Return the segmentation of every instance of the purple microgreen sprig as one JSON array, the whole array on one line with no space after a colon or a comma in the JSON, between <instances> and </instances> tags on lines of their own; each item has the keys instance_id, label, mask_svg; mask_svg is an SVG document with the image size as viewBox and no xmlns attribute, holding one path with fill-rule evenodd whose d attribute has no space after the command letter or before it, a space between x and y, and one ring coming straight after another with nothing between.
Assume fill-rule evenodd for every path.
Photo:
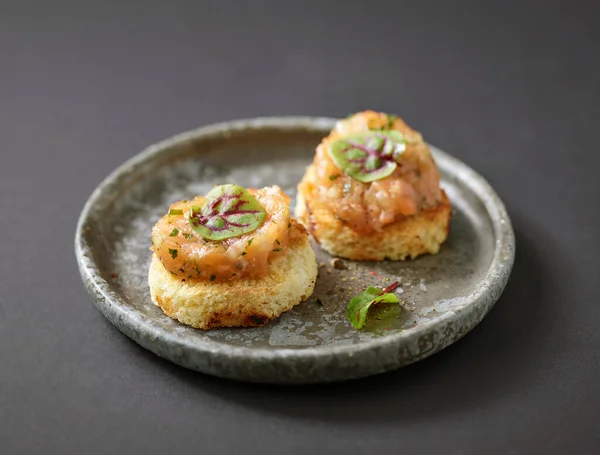
<instances>
[{"instance_id":1,"label":"purple microgreen sprig","mask_svg":"<svg viewBox=\"0 0 600 455\"><path fill-rule=\"evenodd\" d=\"M392 174L397 167L398 158L406 151L406 140L401 132L394 130L388 131L370 131L351 135L334 141L329 148L329 153L336 165L348 175L357 180L367 183L382 179Z\"/></svg>"},{"instance_id":2,"label":"purple microgreen sprig","mask_svg":"<svg viewBox=\"0 0 600 455\"><path fill-rule=\"evenodd\" d=\"M207 194L204 204L200 207L192 206L189 216L189 224L197 233L210 240L218 241L240 236L254 231L262 225L266 217L266 211L259 201L246 190L240 186L232 184L227 184L216 187Z\"/></svg>"},{"instance_id":3,"label":"purple microgreen sprig","mask_svg":"<svg viewBox=\"0 0 600 455\"><path fill-rule=\"evenodd\" d=\"M346 311L346 316L348 320L356 329L360 329L366 324L367 314L372 305L380 303L398 303L400 299L392 292L399 286L399 282L395 282L383 290L370 286L361 294L351 299Z\"/></svg>"}]
</instances>

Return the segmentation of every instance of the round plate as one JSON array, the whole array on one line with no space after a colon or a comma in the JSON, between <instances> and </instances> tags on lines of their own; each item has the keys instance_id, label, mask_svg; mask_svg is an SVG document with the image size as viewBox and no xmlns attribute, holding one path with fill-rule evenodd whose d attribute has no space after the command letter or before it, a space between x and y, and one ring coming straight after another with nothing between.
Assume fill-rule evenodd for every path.
<instances>
[{"instance_id":1,"label":"round plate","mask_svg":"<svg viewBox=\"0 0 600 455\"><path fill-rule=\"evenodd\" d=\"M335 119L285 117L252 119L214 125L186 133L152 146L116 170L93 193L82 212L77 229L75 246L82 279L100 311L121 331L136 342L160 356L188 368L223 377L257 382L302 383L344 380L389 371L431 355L459 339L481 321L499 297L508 279L513 264L515 244L511 224L502 202L486 181L463 163L436 148L432 150L442 175L443 185L454 208L449 238L438 254L400 262L344 262L346 269L333 268L330 264L331 257L313 243L320 266L316 288L312 297L274 321L260 328L198 330L182 325L166 316L151 301L147 282L151 226L166 212L173 201L204 194L216 184L233 183L248 187L259 187L277 184L294 200L296 186L312 159L315 147L333 126ZM402 305L381 305L371 310L366 327L356 331L345 319L345 309L351 297L360 293L369 285L384 287L394 281L401 282L397 292Z\"/></svg>"}]
</instances>

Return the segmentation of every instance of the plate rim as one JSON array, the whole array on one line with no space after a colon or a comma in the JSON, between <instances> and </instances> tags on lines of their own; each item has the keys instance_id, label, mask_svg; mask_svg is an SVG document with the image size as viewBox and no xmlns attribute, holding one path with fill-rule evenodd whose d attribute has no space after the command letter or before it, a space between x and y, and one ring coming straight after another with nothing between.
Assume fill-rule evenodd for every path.
<instances>
[{"instance_id":1,"label":"plate rim","mask_svg":"<svg viewBox=\"0 0 600 455\"><path fill-rule=\"evenodd\" d=\"M436 318L399 332L351 345L323 345L298 348L282 347L272 348L231 345L210 339L192 341L178 332L166 331L155 325L152 319L125 303L112 289L110 283L103 279L100 268L94 260L84 231L88 222L93 216L96 204L100 201L141 165L168 153L170 147L216 134L268 128L286 129L329 130L338 119L327 117L295 116L277 116L249 118L217 123L189 130L152 144L116 168L97 186L88 198L79 216L74 240L76 257L81 277L96 306L118 329L138 343L160 356L165 357L148 339L198 353L225 356L231 360L245 360L249 358L270 362L288 358L310 359L326 357L355 356L380 348L399 347L419 335L430 332L438 326L459 321L470 316L481 307L487 296L492 295L482 313L476 316L474 323L459 337L439 346L435 350L416 357L413 361L426 357L448 346L467 333L481 321L497 301L509 278L513 266L516 247L513 228L505 205L486 179L465 163L436 147L428 143L437 163L443 162L452 169L458 179L469 188L486 207L487 214L491 222L496 243L492 260L476 291L468 296L465 304ZM186 364L182 359L168 359L189 368L198 369ZM198 370L213 374L217 373L204 370ZM158 329L160 336L155 335Z\"/></svg>"}]
</instances>

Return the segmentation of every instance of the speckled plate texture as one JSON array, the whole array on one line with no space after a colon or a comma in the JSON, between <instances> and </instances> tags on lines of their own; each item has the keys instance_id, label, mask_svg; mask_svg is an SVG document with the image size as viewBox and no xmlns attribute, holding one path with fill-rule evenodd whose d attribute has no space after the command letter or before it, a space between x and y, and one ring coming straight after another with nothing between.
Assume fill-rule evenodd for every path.
<instances>
[{"instance_id":1,"label":"speckled plate texture","mask_svg":"<svg viewBox=\"0 0 600 455\"><path fill-rule=\"evenodd\" d=\"M500 296L512 268L515 246L511 224L502 202L486 181L463 163L436 148L432 149L454 209L449 238L438 254L407 261L374 263L345 261L346 269L331 268L331 256L313 244L320 266L316 288L313 297L261 328L199 330L187 327L167 317L151 302L147 280L151 227L168 209L171 202L205 193L217 184L234 183L250 188L278 184L295 202L296 186L312 159L315 147L334 125L334 120L326 118L285 117L244 120L213 125L186 133L152 146L116 170L93 193L82 212L76 233L75 248L82 278L98 309L123 333L159 356L191 369L222 377L257 382L284 383L309 383L345 380L390 371L432 355L462 337L482 320ZM360 293L369 285L383 287L394 281L401 282L397 292L402 305L382 305L373 310L364 329L357 331L345 320L345 309L351 297Z\"/></svg>"}]
</instances>

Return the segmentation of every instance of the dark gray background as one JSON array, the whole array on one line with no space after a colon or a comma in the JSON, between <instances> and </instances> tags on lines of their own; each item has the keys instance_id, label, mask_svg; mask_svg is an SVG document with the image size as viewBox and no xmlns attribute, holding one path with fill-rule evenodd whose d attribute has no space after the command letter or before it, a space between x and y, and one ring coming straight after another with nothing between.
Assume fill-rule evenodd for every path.
<instances>
[{"instance_id":1,"label":"dark gray background","mask_svg":"<svg viewBox=\"0 0 600 455\"><path fill-rule=\"evenodd\" d=\"M600 35L598 2L373 1L165 2L0 2L0 450L1 454L202 453L294 454L298 453L525 454L591 453L600 443L600 371L598 235L600 195L598 145L600 89ZM161 360L125 338L98 313L79 281L72 245L77 216L88 195L107 173L148 144L178 132L212 122L261 115L301 114L343 116L366 107L398 113L432 142L467 162L489 179L506 202L517 233L517 255L513 276L501 300L485 321L462 341L427 360L391 374L343 384L297 388L269 387L235 383L195 374Z\"/></svg>"}]
</instances>

